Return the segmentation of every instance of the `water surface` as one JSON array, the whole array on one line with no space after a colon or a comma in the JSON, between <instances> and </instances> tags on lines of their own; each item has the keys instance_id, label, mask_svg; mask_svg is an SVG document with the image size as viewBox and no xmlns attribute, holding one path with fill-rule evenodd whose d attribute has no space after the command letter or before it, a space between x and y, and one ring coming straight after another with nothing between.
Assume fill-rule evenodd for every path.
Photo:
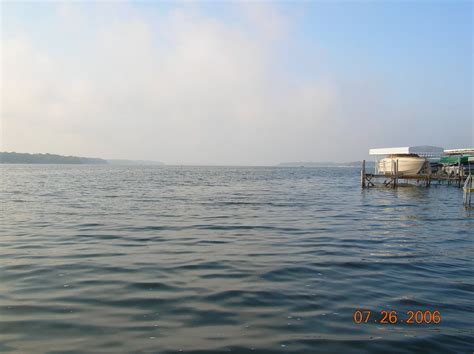
<instances>
[{"instance_id":1,"label":"water surface","mask_svg":"<svg viewBox=\"0 0 474 354\"><path fill-rule=\"evenodd\" d=\"M440 186L360 190L357 168L271 168L116 166L2 165L0 169L1 187L0 248L0 351L22 353L99 353L103 352L190 353L473 353L473 248L474 212L462 208L462 191L454 187ZM409 310L439 310L443 319L440 325L382 325L377 323L355 324L352 315L356 309L395 310L401 314Z\"/></svg>"}]
</instances>

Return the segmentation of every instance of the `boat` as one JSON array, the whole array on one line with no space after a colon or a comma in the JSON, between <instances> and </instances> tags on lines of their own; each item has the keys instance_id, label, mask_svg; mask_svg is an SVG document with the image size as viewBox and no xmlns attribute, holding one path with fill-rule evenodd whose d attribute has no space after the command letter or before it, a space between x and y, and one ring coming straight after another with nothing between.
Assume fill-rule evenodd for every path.
<instances>
[{"instance_id":1,"label":"boat","mask_svg":"<svg viewBox=\"0 0 474 354\"><path fill-rule=\"evenodd\" d=\"M415 175L419 173L424 166L427 159L416 154L391 154L379 161L377 165L378 172L382 174L391 174L395 173L395 167L398 162L398 175Z\"/></svg>"},{"instance_id":2,"label":"boat","mask_svg":"<svg viewBox=\"0 0 474 354\"><path fill-rule=\"evenodd\" d=\"M411 147L381 148L369 150L369 155L386 156L376 163L377 173L382 174L390 175L396 172L400 175L409 175L411 176L419 174L426 165L428 169L430 168L429 159L435 158L439 156L444 152L443 148L431 146L415 146Z\"/></svg>"}]
</instances>

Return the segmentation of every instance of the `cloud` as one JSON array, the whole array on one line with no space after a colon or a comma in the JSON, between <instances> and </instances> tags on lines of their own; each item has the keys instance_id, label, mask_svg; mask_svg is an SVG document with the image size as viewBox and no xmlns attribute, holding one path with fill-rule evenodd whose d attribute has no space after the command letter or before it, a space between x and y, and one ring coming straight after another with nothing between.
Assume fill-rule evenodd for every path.
<instances>
[{"instance_id":1,"label":"cloud","mask_svg":"<svg viewBox=\"0 0 474 354\"><path fill-rule=\"evenodd\" d=\"M404 47L405 37L393 31L393 43L382 43L354 27L347 41L339 26L346 24L345 18L319 4L288 5L272 2L248 2L226 3L216 7L200 3L75 2L71 3L9 3L3 6L1 54L1 150L46 152L115 158L156 159L169 163L224 164L272 164L282 161L362 159L372 146L432 144L458 148L472 143L472 81L466 80L473 73L467 59L462 60L456 71L448 70L454 58L468 58L463 54L472 47L461 34L444 37L444 44L459 43L448 51L441 51L442 46L419 52ZM430 40L419 26L412 26L411 41L421 46ZM379 27L369 21L364 26L379 31ZM369 20L373 14L360 16ZM394 53L392 46L400 46Z\"/></svg>"},{"instance_id":2,"label":"cloud","mask_svg":"<svg viewBox=\"0 0 474 354\"><path fill-rule=\"evenodd\" d=\"M240 8L247 18L248 22L252 27L252 30L264 35L267 40L275 39L276 40L286 36L290 32L291 22L288 16L284 16L273 3L267 2L240 2Z\"/></svg>"},{"instance_id":3,"label":"cloud","mask_svg":"<svg viewBox=\"0 0 474 354\"><path fill-rule=\"evenodd\" d=\"M337 93L334 83L322 80L308 80L288 86L286 72L278 71L276 53L287 44L287 21L273 8L265 8L260 4L255 7L247 4L244 12L255 27L261 25L262 30L249 32L244 28L207 15L195 8L174 9L154 18L137 15L125 20L119 16L100 22L88 20L79 7L60 7L58 24L73 18L70 28L61 28L74 39L80 26L89 32L73 43L65 43L68 53L36 46L34 40L27 35L12 37L2 41L3 54L2 107L4 149L54 152L111 157L146 158L176 163L272 163L280 161L288 152L307 149L313 132L324 127L325 118L334 107ZM51 46L59 46L64 43L55 43L53 36ZM264 21L269 13L271 21Z\"/></svg>"}]
</instances>

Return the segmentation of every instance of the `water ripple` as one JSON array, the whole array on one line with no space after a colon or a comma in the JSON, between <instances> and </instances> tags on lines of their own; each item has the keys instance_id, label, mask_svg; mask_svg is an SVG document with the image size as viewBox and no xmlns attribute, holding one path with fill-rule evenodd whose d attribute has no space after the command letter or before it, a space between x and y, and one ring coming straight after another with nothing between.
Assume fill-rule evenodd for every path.
<instances>
[{"instance_id":1,"label":"water ripple","mask_svg":"<svg viewBox=\"0 0 474 354\"><path fill-rule=\"evenodd\" d=\"M453 187L412 188L359 190L358 169L336 168L256 168L74 166L22 166L2 165L1 169L0 260L0 352L20 353L238 353L472 353L474 303L472 274L474 213L461 207L461 191ZM401 317L409 310L440 310L442 317L441 325L383 325L373 322L355 325L352 314L358 309L371 310L377 319L381 310L396 310Z\"/></svg>"}]
</instances>

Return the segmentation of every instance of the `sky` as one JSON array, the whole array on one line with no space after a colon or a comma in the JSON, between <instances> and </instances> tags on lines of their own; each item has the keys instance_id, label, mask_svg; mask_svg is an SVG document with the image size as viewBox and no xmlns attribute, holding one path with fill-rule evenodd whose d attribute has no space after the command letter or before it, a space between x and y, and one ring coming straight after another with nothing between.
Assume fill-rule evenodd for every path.
<instances>
[{"instance_id":1,"label":"sky","mask_svg":"<svg viewBox=\"0 0 474 354\"><path fill-rule=\"evenodd\" d=\"M388 1L305 1L285 2L257 1L115 2L110 1L66 2L1 2L0 150L123 159L154 160L170 164L241 165L273 165L281 162L322 161L356 161L367 157L369 148L415 145L433 145L448 148L474 147L473 84L473 3L469 1Z\"/></svg>"}]
</instances>

